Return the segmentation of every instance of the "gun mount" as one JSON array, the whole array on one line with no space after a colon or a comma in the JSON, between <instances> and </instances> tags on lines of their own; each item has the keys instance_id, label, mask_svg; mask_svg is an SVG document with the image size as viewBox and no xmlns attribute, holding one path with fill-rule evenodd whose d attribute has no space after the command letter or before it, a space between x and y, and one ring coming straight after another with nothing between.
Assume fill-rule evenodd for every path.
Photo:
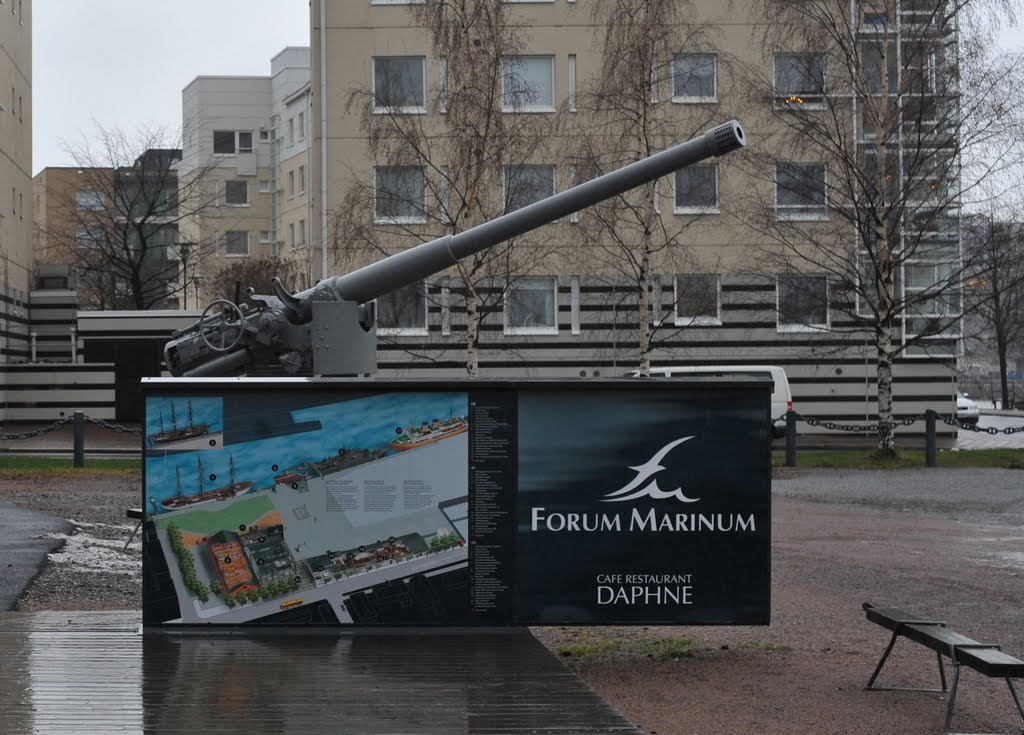
<instances>
[{"instance_id":1,"label":"gun mount","mask_svg":"<svg viewBox=\"0 0 1024 735\"><path fill-rule=\"evenodd\" d=\"M464 258L692 164L725 154L746 145L745 134L736 120L718 126L693 139L465 231L424 243L342 276L331 277L302 292L290 294L277 277L272 280L274 295L249 295L257 305L253 310L222 300L214 301L195 324L174 334L165 348L165 364L174 376L209 376L238 374L248 366L275 362L291 373L311 370L318 375L352 375L376 372L376 339L374 299L449 268Z\"/></svg>"}]
</instances>

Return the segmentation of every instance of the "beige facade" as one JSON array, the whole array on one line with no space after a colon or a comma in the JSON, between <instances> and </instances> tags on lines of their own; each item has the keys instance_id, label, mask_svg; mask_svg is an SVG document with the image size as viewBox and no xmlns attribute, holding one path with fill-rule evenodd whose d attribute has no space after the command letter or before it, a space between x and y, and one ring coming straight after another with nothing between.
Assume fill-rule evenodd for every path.
<instances>
[{"instance_id":1,"label":"beige facade","mask_svg":"<svg viewBox=\"0 0 1024 735\"><path fill-rule=\"evenodd\" d=\"M203 308L214 298L235 298L251 286L259 293L270 293L271 268L275 268L300 289L309 283L308 247L308 145L309 95L308 48L288 47L271 59L271 76L199 76L183 90L184 157L180 171L184 184L198 177L217 204L182 224L182 243L189 245L186 268L195 275L183 305L187 308Z\"/></svg>"},{"instance_id":2,"label":"beige facade","mask_svg":"<svg viewBox=\"0 0 1024 735\"><path fill-rule=\"evenodd\" d=\"M654 229L674 230L684 247L655 252L647 275L652 324L659 334L650 354L655 365L764 363L786 366L800 411L839 419L868 420L877 415L874 345L833 332L841 317L823 299L821 319L809 324L788 322L787 303L800 300L769 258L771 221L800 221L813 240L835 243L835 253L854 252L854 229L829 214L815 187L828 187L829 155L792 139L779 121L780 106L820 110L818 99L779 94L783 87L826 74L807 50L816 41L781 32L766 44L771 20L746 6L699 0L678 46L656 61L650 92L651 108L661 121L654 143L664 148L735 117L743 123L749 146L700 172L662 179L651 193ZM337 274L452 230L444 219L451 191L438 180L452 175L442 138L451 132L444 105L449 60L433 49L430 34L414 17L423 4L396 0L357 0L341 4L312 0L311 5L312 84L311 217L330 257L323 275ZM517 272L495 287L499 306L481 322L478 348L481 375L618 376L637 366L639 295L621 280L574 215L518 240ZM587 117L583 96L600 80L601 46L588 1L538 0L503 4L522 42L514 51L516 73L533 85L524 105L506 112L502 122L558 119L557 133L539 140L514 163L541 177L549 193L571 187L577 172L565 155L584 133L591 134L604 119ZM411 315L411 321L384 327L378 358L383 373L449 376L465 370L467 317L459 280L453 270L426 280L423 307L403 312L385 296L377 313ZM956 352L954 341L943 336L930 353L910 353L896 365L897 416L920 412L927 406L950 407ZM392 129L419 127L424 146L403 151L369 139L386 116L400 117ZM848 97L833 108L849 125L850 140L870 140L861 113ZM495 170L483 195L508 205L509 173ZM886 4L909 27L922 3ZM859 32L870 34L878 13L858 16ZM689 296L701 287L711 289L710 301L694 306ZM483 56L493 38L466 38ZM365 211L361 223L351 207L361 189ZM795 198L775 183L782 178L794 182ZM607 140L607 150L630 148L630 141ZM532 308L545 312L537 323L522 320ZM811 273L800 288L818 288L819 275ZM515 295L523 293L526 306L516 309ZM769 225L752 226L767 211ZM412 192L414 203L397 201Z\"/></svg>"},{"instance_id":3,"label":"beige facade","mask_svg":"<svg viewBox=\"0 0 1024 735\"><path fill-rule=\"evenodd\" d=\"M28 331L28 305L33 276L32 265L32 177L31 173L32 129L32 7L31 0L8 0L0 9L0 361L23 361L29 358Z\"/></svg>"}]
</instances>

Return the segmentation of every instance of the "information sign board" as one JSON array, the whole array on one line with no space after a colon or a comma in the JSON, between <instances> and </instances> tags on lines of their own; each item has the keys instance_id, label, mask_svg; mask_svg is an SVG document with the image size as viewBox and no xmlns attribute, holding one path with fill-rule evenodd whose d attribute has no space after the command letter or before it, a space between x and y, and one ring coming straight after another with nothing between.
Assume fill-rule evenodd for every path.
<instances>
[{"instance_id":1,"label":"information sign board","mask_svg":"<svg viewBox=\"0 0 1024 735\"><path fill-rule=\"evenodd\" d=\"M144 572L144 624L183 624L485 625L540 624L768 624L770 594L770 523L769 382L692 379L645 380L424 382L375 380L152 380L146 382Z\"/></svg>"}]
</instances>

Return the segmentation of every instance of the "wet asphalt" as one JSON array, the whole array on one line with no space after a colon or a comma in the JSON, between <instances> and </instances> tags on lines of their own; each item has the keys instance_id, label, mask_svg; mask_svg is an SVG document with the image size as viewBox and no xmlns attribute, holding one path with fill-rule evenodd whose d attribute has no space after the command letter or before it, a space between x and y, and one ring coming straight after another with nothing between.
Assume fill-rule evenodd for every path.
<instances>
[{"instance_id":1,"label":"wet asphalt","mask_svg":"<svg viewBox=\"0 0 1024 735\"><path fill-rule=\"evenodd\" d=\"M0 502L0 611L11 610L18 598L39 571L49 554L62 544L62 540L51 536L69 533L73 525L66 520L24 509L12 504Z\"/></svg>"}]
</instances>

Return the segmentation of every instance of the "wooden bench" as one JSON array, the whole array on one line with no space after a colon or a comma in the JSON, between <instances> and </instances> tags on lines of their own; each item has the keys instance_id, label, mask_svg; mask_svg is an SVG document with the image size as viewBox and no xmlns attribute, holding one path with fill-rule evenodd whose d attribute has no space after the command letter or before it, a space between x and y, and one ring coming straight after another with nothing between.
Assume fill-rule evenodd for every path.
<instances>
[{"instance_id":1,"label":"wooden bench","mask_svg":"<svg viewBox=\"0 0 1024 735\"><path fill-rule=\"evenodd\" d=\"M1013 678L1024 678L1024 662L1001 651L999 645L982 643L950 630L943 621L929 620L896 608L878 608L868 603L863 603L867 620L892 631L891 639L866 686L867 690L898 691L917 691L949 693L944 729L944 735L953 735L950 731L961 667L966 666L985 676L1002 678L1006 681L1019 713L1024 722L1024 707L1012 681ZM942 689L906 687L878 687L874 684L896 642L901 636L936 651ZM951 685L948 690L943 658L949 658L954 668Z\"/></svg>"}]
</instances>

